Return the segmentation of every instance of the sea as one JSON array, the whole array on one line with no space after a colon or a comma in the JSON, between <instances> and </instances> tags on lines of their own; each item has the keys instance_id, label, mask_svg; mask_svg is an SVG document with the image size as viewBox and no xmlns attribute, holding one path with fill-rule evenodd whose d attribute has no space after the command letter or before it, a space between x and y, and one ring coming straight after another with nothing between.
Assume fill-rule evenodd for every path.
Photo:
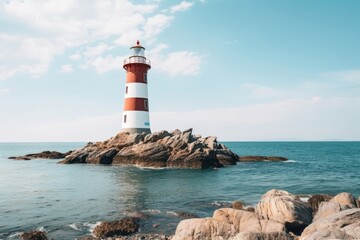
<instances>
[{"instance_id":1,"label":"sea","mask_svg":"<svg viewBox=\"0 0 360 240\"><path fill-rule=\"evenodd\" d=\"M230 206L233 201L240 200L253 207L265 192L272 189L280 189L307 196L313 194L324 193L333 195L343 192L349 192L358 197L360 193L360 142L222 142L239 155L285 156L290 160L286 162L273 162L239 163L235 166L226 167L221 169L193 170L185 169L153 169L128 166L112 166L81 164L66 165L56 163L60 160L51 160L37 159L29 161L9 160L8 156L16 156L48 150L53 150L63 152L84 146L86 143L0 143L0 239L18 239L20 232L38 229L45 231L51 239L77 239L90 234L92 229L100 222L120 219L126 216L142 215L140 232L173 234L179 221L183 220L177 212L183 212L203 217L211 216L215 209Z\"/></svg>"}]
</instances>

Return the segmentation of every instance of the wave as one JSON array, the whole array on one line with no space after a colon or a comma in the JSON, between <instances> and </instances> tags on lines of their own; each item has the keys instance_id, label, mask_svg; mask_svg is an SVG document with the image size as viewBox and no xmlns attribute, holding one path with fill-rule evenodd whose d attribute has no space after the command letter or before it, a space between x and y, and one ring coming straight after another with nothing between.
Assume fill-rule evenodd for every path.
<instances>
[{"instance_id":1,"label":"wave","mask_svg":"<svg viewBox=\"0 0 360 240\"><path fill-rule=\"evenodd\" d=\"M73 224L68 225L69 227L77 231L81 231L80 230L76 224L77 223L73 223Z\"/></svg>"},{"instance_id":2,"label":"wave","mask_svg":"<svg viewBox=\"0 0 360 240\"><path fill-rule=\"evenodd\" d=\"M157 214L161 214L162 213L161 210L155 209L149 209L147 210L143 210L143 212L151 214L155 214L153 215Z\"/></svg>"},{"instance_id":3,"label":"wave","mask_svg":"<svg viewBox=\"0 0 360 240\"><path fill-rule=\"evenodd\" d=\"M286 163L297 163L299 161L293 160L289 160L285 161L282 162Z\"/></svg>"},{"instance_id":4,"label":"wave","mask_svg":"<svg viewBox=\"0 0 360 240\"><path fill-rule=\"evenodd\" d=\"M232 201L215 201L211 203L211 204L215 206L222 207L226 206L227 207L232 205Z\"/></svg>"},{"instance_id":5,"label":"wave","mask_svg":"<svg viewBox=\"0 0 360 240\"><path fill-rule=\"evenodd\" d=\"M89 223L87 222L82 225L86 227L87 227L89 232L92 234L96 226L100 225L101 223L101 221L99 221L95 223Z\"/></svg>"}]
</instances>

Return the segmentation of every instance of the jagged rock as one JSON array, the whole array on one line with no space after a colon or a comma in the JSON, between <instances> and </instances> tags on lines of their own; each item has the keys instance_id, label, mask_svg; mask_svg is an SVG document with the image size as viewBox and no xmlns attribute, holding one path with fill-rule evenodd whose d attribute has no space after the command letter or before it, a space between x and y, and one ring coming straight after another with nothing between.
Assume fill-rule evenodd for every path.
<instances>
[{"instance_id":1,"label":"jagged rock","mask_svg":"<svg viewBox=\"0 0 360 240\"><path fill-rule=\"evenodd\" d=\"M307 227L306 227L301 235L301 240L309 240L332 239L360 239L360 208L355 208L342 211L336 214L330 216L326 218L320 219L314 222Z\"/></svg>"},{"instance_id":2,"label":"jagged rock","mask_svg":"<svg viewBox=\"0 0 360 240\"><path fill-rule=\"evenodd\" d=\"M241 162L256 162L267 161L276 162L287 161L288 159L284 157L268 156L241 156L237 159Z\"/></svg>"},{"instance_id":3,"label":"jagged rock","mask_svg":"<svg viewBox=\"0 0 360 240\"><path fill-rule=\"evenodd\" d=\"M244 210L240 210L229 208L223 208L215 211L212 217L216 220L228 223L234 226L238 232L262 232L266 233L275 232L284 232L285 228L284 224L271 220L264 220L259 217L256 213L249 212Z\"/></svg>"},{"instance_id":4,"label":"jagged rock","mask_svg":"<svg viewBox=\"0 0 360 240\"><path fill-rule=\"evenodd\" d=\"M226 166L231 165L236 165L236 163L238 160L238 156L229 150L227 149L216 149L215 151L216 157L222 165Z\"/></svg>"},{"instance_id":5,"label":"jagged rock","mask_svg":"<svg viewBox=\"0 0 360 240\"><path fill-rule=\"evenodd\" d=\"M287 224L287 228L291 228L291 232L300 232L308 225L312 222L312 210L309 204L303 202L296 196L289 193L285 191L279 190L271 190L264 194L259 203L256 205L255 212L265 219L273 220L277 221L281 223Z\"/></svg>"},{"instance_id":6,"label":"jagged rock","mask_svg":"<svg viewBox=\"0 0 360 240\"><path fill-rule=\"evenodd\" d=\"M351 209L353 205L348 205L350 204L345 205L333 202L321 202L318 210L314 217L313 222L314 222L320 219L328 217L342 211L349 209Z\"/></svg>"},{"instance_id":7,"label":"jagged rock","mask_svg":"<svg viewBox=\"0 0 360 240\"><path fill-rule=\"evenodd\" d=\"M353 205L355 207L360 207L358 206L357 206L357 202L355 198L351 193L343 192L338 194L330 200L330 202L339 203L337 204L346 205Z\"/></svg>"},{"instance_id":8,"label":"jagged rock","mask_svg":"<svg viewBox=\"0 0 360 240\"><path fill-rule=\"evenodd\" d=\"M126 164L135 165L143 167L159 167L182 168L219 168L225 165L234 165L238 160L238 156L223 145L219 145L215 137L209 137L203 138L193 135L191 128L182 132L176 129L173 132L163 131L146 134L145 133L139 134L138 133L132 134L125 132L121 132L109 139L102 142L88 143L84 148L75 150L64 155L65 159L59 162L65 164L80 163L103 164ZM43 152L49 154L51 152Z\"/></svg>"},{"instance_id":9,"label":"jagged rock","mask_svg":"<svg viewBox=\"0 0 360 240\"><path fill-rule=\"evenodd\" d=\"M139 166L146 167L166 167L166 163L169 156L169 152L167 148L160 144L151 142L146 144L138 144L127 147L120 150L113 158L113 164L135 164Z\"/></svg>"},{"instance_id":10,"label":"jagged rock","mask_svg":"<svg viewBox=\"0 0 360 240\"><path fill-rule=\"evenodd\" d=\"M270 233L256 232L241 232L238 234L233 238L230 239L233 240L293 240L293 237L288 234L285 232L274 232Z\"/></svg>"},{"instance_id":11,"label":"jagged rock","mask_svg":"<svg viewBox=\"0 0 360 240\"><path fill-rule=\"evenodd\" d=\"M237 231L233 225L211 218L197 218L193 219L181 220L176 229L175 235L173 236L172 240L196 240L225 239L229 239L237 234Z\"/></svg>"},{"instance_id":12,"label":"jagged rock","mask_svg":"<svg viewBox=\"0 0 360 240\"><path fill-rule=\"evenodd\" d=\"M23 156L16 156L18 157L13 156L8 158L8 159L17 160L31 160L31 158Z\"/></svg>"},{"instance_id":13,"label":"jagged rock","mask_svg":"<svg viewBox=\"0 0 360 240\"><path fill-rule=\"evenodd\" d=\"M131 218L127 217L118 221L108 222L103 222L96 226L94 230L93 229L93 234L97 237L102 238L107 237L111 237L120 235L126 235L137 232L139 228L139 226L138 222L136 218Z\"/></svg>"},{"instance_id":14,"label":"jagged rock","mask_svg":"<svg viewBox=\"0 0 360 240\"><path fill-rule=\"evenodd\" d=\"M332 197L328 195L321 194L317 194L312 196L308 199L308 202L310 205L313 211L313 216L318 211L319 205L320 203L325 201L328 202Z\"/></svg>"},{"instance_id":15,"label":"jagged rock","mask_svg":"<svg viewBox=\"0 0 360 240\"><path fill-rule=\"evenodd\" d=\"M48 239L45 232L36 230L28 232L26 232L21 234L20 237L21 240L48 240Z\"/></svg>"}]
</instances>

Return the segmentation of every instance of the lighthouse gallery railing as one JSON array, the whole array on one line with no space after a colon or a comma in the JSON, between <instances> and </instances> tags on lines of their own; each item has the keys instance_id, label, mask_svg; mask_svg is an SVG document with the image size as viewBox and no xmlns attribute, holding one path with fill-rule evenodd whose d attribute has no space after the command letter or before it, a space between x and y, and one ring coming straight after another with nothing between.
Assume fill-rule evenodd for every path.
<instances>
[{"instance_id":1,"label":"lighthouse gallery railing","mask_svg":"<svg viewBox=\"0 0 360 240\"><path fill-rule=\"evenodd\" d=\"M149 65L151 65L151 61L145 58L146 57L133 56L131 57L130 57L124 60L124 65L132 63L141 63Z\"/></svg>"}]
</instances>

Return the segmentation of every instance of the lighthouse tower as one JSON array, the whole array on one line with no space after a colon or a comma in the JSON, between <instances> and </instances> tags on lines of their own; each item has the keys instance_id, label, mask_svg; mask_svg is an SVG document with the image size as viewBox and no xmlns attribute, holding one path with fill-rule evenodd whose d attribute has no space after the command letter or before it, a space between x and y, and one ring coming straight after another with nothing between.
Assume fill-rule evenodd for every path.
<instances>
[{"instance_id":1,"label":"lighthouse tower","mask_svg":"<svg viewBox=\"0 0 360 240\"><path fill-rule=\"evenodd\" d=\"M131 56L124 60L123 68L126 70L126 83L125 90L124 107L122 123L122 132L137 133L150 133L149 107L148 96L147 71L151 68L150 61L145 56L145 48L141 46L139 41L137 41L135 46L131 47Z\"/></svg>"}]
</instances>

